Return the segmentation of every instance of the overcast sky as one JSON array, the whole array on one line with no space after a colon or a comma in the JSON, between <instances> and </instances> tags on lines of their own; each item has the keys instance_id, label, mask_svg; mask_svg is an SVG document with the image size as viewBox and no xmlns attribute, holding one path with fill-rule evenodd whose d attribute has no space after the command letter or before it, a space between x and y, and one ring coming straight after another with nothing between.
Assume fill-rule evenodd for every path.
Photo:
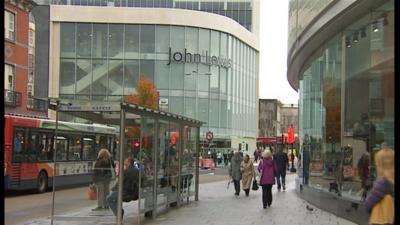
<instances>
[{"instance_id":1,"label":"overcast sky","mask_svg":"<svg viewBox=\"0 0 400 225\"><path fill-rule=\"evenodd\" d=\"M298 104L298 93L292 88L288 82L286 74L287 68L287 42L288 20L288 4L289 0L273 0L275 1L260 0L261 9L260 12L260 73L259 94L259 98L268 99L277 99L286 104Z\"/></svg>"}]
</instances>

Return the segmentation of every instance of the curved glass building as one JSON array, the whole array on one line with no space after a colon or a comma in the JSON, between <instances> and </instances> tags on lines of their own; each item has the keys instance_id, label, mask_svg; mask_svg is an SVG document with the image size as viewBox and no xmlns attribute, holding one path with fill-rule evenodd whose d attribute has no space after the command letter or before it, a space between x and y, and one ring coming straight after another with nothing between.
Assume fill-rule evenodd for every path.
<instances>
[{"instance_id":1,"label":"curved glass building","mask_svg":"<svg viewBox=\"0 0 400 225\"><path fill-rule=\"evenodd\" d=\"M44 25L39 32L37 40L45 42L48 34L50 44L40 49L42 55L48 54L49 62L42 59L37 67L45 68L38 79L47 87L36 87L35 96L59 97L65 99L89 101L94 100L119 101L125 96L134 92L139 78L144 77L154 81L160 94L160 109L206 122L201 129L201 138L205 138L205 133L209 131L214 133L213 145L222 150L229 148L239 148L253 151L256 147L258 100L258 60L259 40L258 35L259 1L243 0L199 1L166 0L136 1L127 0L97 1L42 1L42 5L36 9L37 19Z\"/></svg>"},{"instance_id":2,"label":"curved glass building","mask_svg":"<svg viewBox=\"0 0 400 225\"><path fill-rule=\"evenodd\" d=\"M370 159L368 173L373 178L377 176L374 164L374 153L384 146L394 148L394 40L394 0L380 1L369 0L359 1L342 1L326 0L310 1L291 0L289 10L288 70L287 78L292 87L299 92L299 134L302 141L304 162L299 170L297 189L302 197L324 209L351 220L359 224L367 223L368 217L365 212L363 204L363 184L366 178L359 172L363 165L362 156L367 155ZM304 138L307 133L310 137L310 144L304 144Z\"/></svg>"}]
</instances>

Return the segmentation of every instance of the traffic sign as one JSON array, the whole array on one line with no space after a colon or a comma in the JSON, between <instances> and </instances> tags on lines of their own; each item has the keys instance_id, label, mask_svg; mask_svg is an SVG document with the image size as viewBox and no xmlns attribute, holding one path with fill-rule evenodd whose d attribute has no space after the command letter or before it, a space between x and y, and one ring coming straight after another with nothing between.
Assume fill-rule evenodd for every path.
<instances>
[{"instance_id":1,"label":"traffic sign","mask_svg":"<svg viewBox=\"0 0 400 225\"><path fill-rule=\"evenodd\" d=\"M209 131L206 133L206 138L209 142L210 141L213 139L213 132Z\"/></svg>"}]
</instances>

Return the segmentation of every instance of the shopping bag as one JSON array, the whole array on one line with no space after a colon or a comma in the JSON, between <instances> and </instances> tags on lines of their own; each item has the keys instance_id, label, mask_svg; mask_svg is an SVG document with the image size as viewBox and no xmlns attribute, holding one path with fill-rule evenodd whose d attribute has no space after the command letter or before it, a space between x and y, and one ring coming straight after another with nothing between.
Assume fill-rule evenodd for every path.
<instances>
[{"instance_id":1,"label":"shopping bag","mask_svg":"<svg viewBox=\"0 0 400 225\"><path fill-rule=\"evenodd\" d=\"M252 191L253 189L255 191L259 189L259 187L257 183L257 180L255 179L253 179L252 187Z\"/></svg>"},{"instance_id":2,"label":"shopping bag","mask_svg":"<svg viewBox=\"0 0 400 225\"><path fill-rule=\"evenodd\" d=\"M89 189L87 193L88 195L88 199L91 200L96 200L97 198L97 190L95 185L94 184L90 184L89 187Z\"/></svg>"}]
</instances>

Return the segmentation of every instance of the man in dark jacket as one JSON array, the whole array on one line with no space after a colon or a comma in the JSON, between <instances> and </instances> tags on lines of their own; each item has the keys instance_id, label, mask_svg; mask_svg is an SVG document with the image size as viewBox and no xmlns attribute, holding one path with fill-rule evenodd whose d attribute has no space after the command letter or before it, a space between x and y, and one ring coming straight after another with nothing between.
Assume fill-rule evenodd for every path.
<instances>
[{"instance_id":1,"label":"man in dark jacket","mask_svg":"<svg viewBox=\"0 0 400 225\"><path fill-rule=\"evenodd\" d=\"M277 172L276 176L278 192L279 191L281 190L281 184L282 182L283 190L284 192L286 188L285 183L286 170L288 162L288 159L287 154L283 153L283 152L280 148L275 154L273 158L277 168Z\"/></svg>"},{"instance_id":2,"label":"man in dark jacket","mask_svg":"<svg viewBox=\"0 0 400 225\"><path fill-rule=\"evenodd\" d=\"M124 203L125 202L127 202L138 199L139 187L139 172L138 168L134 166L134 160L131 158L127 158L124 162L124 168L123 187L123 191L122 195ZM108 195L107 200L109 206L113 212L115 216L117 216L118 194L118 181L115 186L112 188L112 192ZM122 218L124 214L124 211L122 208Z\"/></svg>"}]
</instances>

